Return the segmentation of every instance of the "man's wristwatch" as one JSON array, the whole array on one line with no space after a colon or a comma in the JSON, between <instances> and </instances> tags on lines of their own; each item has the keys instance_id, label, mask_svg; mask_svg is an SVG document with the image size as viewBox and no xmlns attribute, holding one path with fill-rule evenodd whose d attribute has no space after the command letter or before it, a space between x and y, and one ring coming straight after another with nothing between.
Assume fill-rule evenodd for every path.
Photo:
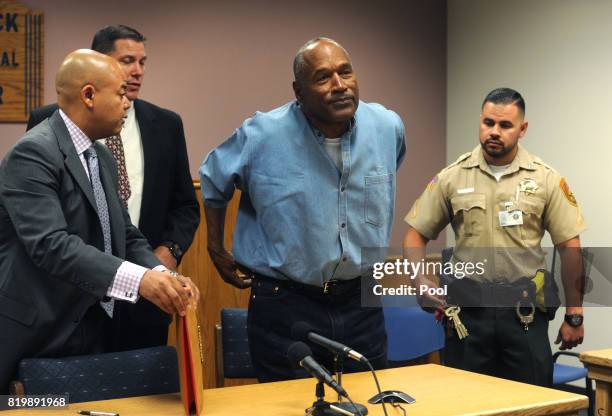
<instances>
[{"instance_id":1,"label":"man's wristwatch","mask_svg":"<svg viewBox=\"0 0 612 416\"><path fill-rule=\"evenodd\" d=\"M575 327L580 327L583 323L583 319L584 319L583 315L579 314L565 314L565 322L567 322L570 326Z\"/></svg>"},{"instance_id":2,"label":"man's wristwatch","mask_svg":"<svg viewBox=\"0 0 612 416\"><path fill-rule=\"evenodd\" d=\"M181 262L180 261L184 253L178 243L171 241L166 241L161 243L161 245L166 246L170 251L172 255L175 259L177 263L177 264Z\"/></svg>"}]
</instances>

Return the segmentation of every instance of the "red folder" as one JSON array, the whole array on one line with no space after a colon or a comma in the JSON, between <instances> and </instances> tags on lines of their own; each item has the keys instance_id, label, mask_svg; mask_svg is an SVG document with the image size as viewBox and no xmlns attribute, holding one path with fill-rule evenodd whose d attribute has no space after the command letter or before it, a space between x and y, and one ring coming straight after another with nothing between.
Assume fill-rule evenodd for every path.
<instances>
[{"instance_id":1,"label":"red folder","mask_svg":"<svg viewBox=\"0 0 612 416\"><path fill-rule=\"evenodd\" d=\"M193 415L200 416L202 412L203 380L203 355L201 333L201 329L198 322L197 313L195 309L188 308L187 313L184 317L178 317L177 326L177 347L179 362L179 375L181 399L185 409L185 416Z\"/></svg>"}]
</instances>

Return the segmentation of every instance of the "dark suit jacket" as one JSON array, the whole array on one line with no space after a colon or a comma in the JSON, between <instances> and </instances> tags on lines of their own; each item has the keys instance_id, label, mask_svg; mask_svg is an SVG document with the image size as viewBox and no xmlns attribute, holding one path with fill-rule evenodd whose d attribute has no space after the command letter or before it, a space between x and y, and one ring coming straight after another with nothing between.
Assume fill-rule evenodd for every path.
<instances>
[{"instance_id":1,"label":"dark suit jacket","mask_svg":"<svg viewBox=\"0 0 612 416\"><path fill-rule=\"evenodd\" d=\"M185 252L191 244L200 220L199 207L191 178L182 121L178 114L159 107L145 101L136 99L133 103L141 135L144 157L144 181L139 228L153 248L168 240L176 242ZM152 326L169 324L171 317L146 300L135 304L123 304L121 317L124 331L132 331L131 326ZM32 111L28 124L28 130L52 114L58 108L56 103Z\"/></svg>"},{"instance_id":2,"label":"dark suit jacket","mask_svg":"<svg viewBox=\"0 0 612 416\"><path fill-rule=\"evenodd\" d=\"M98 142L94 144L98 154L101 180L107 196L114 255L105 254L103 238L92 187L59 112L55 112L52 116L30 131L9 151L0 167L0 390L4 389L20 358L58 354L89 308L104 297L121 263L125 259L150 268L159 264L144 236L132 224L117 195L117 171L114 159L108 150Z\"/></svg>"}]
</instances>

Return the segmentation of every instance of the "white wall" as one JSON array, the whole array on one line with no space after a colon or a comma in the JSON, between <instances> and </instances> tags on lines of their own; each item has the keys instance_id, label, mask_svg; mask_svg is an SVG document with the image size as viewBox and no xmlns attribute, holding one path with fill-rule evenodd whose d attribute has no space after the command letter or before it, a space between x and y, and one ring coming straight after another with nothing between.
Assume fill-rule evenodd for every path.
<instances>
[{"instance_id":1,"label":"white wall","mask_svg":"<svg viewBox=\"0 0 612 416\"><path fill-rule=\"evenodd\" d=\"M529 129L522 143L565 176L581 206L589 227L581 237L584 246L612 247L612 176L609 171L612 159L612 2L604 0L448 0L447 89L447 160L452 162L461 154L472 149L478 142L478 119L481 101L489 91L497 87L512 87L525 96ZM585 308L585 340L579 351L612 347L612 308ZM556 337L563 313L559 313L550 328L551 341ZM547 236L545 245L552 244Z\"/></svg>"}]
</instances>

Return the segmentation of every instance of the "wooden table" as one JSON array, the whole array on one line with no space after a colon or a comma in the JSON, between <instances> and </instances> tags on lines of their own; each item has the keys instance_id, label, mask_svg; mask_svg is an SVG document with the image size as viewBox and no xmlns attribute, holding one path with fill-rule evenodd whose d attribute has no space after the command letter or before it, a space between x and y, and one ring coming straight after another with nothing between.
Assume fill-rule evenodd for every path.
<instances>
[{"instance_id":1,"label":"wooden table","mask_svg":"<svg viewBox=\"0 0 612 416\"><path fill-rule=\"evenodd\" d=\"M525 416L548 415L578 415L578 410L588 408L588 398L584 396L524 384L454 369L433 364L391 369L377 372L382 389L399 389L415 397L416 403L404 406L409 416L480 415L502 415ZM314 381L309 379L208 390L204 391L204 416L250 415L254 416L265 415L301 416L305 408L310 406L314 398ZM355 402L368 405L369 415L384 415L381 406L369 405L367 401L375 392L375 385L370 373L347 374L343 378L343 385ZM388 406L389 416L401 415L400 411ZM326 398L332 401L335 397L328 388Z\"/></svg>"},{"instance_id":2,"label":"wooden table","mask_svg":"<svg viewBox=\"0 0 612 416\"><path fill-rule=\"evenodd\" d=\"M595 416L608 416L612 415L612 349L599 350L586 352L580 354L580 359L588 369L588 376L592 379L596 381L596 391Z\"/></svg>"},{"instance_id":3,"label":"wooden table","mask_svg":"<svg viewBox=\"0 0 612 416\"><path fill-rule=\"evenodd\" d=\"M545 415L576 416L579 410L588 408L588 400L585 396L518 383L432 364L378 371L382 389L400 389L416 398L417 403L404 406L409 416L480 415L532 416ZM303 416L305 408L310 406L314 398L314 379L303 379L282 382L204 390L204 416L278 416ZM146 416L182 415L182 406L178 395L154 396L75 404L68 411L43 410L34 412L30 409L2 412L0 416L27 415L38 414L49 416L76 414L76 410L94 410L116 412L124 416ZM355 402L367 404L367 399L375 393L375 386L369 372L344 375L343 384ZM381 405L367 405L369 414L375 416L383 415ZM400 416L401 412L388 406L389 416ZM326 389L327 400L333 400L336 396Z\"/></svg>"}]
</instances>

